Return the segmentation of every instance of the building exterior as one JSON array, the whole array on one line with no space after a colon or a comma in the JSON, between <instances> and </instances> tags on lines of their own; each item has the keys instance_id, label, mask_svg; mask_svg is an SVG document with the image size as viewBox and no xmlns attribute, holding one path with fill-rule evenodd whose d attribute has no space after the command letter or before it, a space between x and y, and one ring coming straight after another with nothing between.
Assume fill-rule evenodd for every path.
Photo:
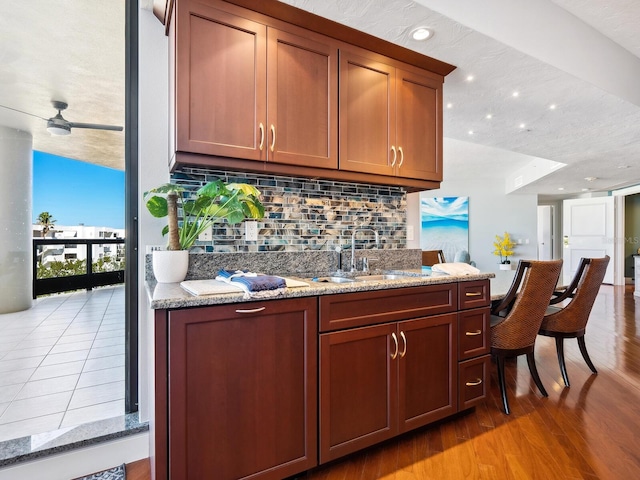
<instances>
[{"instance_id":1,"label":"building exterior","mask_svg":"<svg viewBox=\"0 0 640 480\"><path fill-rule=\"evenodd\" d=\"M49 233L46 238L58 240L63 239L69 239L70 243L62 245L39 245L37 253L38 261L44 265L57 261L63 262L67 260L86 260L87 254L85 246L81 244L74 244L72 240L78 239L125 239L125 229L115 229L110 227L86 226L81 224L74 226L55 226ZM94 262L108 257L113 261L123 261L125 256L125 245L121 244L92 245L92 258ZM33 225L33 238L42 238L42 225Z\"/></svg>"}]
</instances>

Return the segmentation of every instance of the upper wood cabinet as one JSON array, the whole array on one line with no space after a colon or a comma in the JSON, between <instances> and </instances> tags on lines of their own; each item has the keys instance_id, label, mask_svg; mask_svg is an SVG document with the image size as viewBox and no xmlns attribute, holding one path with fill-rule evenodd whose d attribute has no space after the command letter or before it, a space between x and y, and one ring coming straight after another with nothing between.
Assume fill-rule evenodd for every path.
<instances>
[{"instance_id":1,"label":"upper wood cabinet","mask_svg":"<svg viewBox=\"0 0 640 480\"><path fill-rule=\"evenodd\" d=\"M411 191L437 188L442 178L442 84L445 76L455 67L274 0L156 0L153 11L165 23L170 40L170 144L169 161L171 168L181 164L365 183L401 186Z\"/></svg>"},{"instance_id":2,"label":"upper wood cabinet","mask_svg":"<svg viewBox=\"0 0 640 480\"><path fill-rule=\"evenodd\" d=\"M176 151L325 168L337 168L337 46L329 39L291 26L285 31L205 4L185 2L189 10L178 14L175 50L176 79L175 92L175 111Z\"/></svg>"},{"instance_id":3,"label":"upper wood cabinet","mask_svg":"<svg viewBox=\"0 0 640 480\"><path fill-rule=\"evenodd\" d=\"M400 68L399 63L376 55L366 56L348 49L340 49L340 169L377 174L442 181L442 78L414 68L409 65Z\"/></svg>"}]
</instances>

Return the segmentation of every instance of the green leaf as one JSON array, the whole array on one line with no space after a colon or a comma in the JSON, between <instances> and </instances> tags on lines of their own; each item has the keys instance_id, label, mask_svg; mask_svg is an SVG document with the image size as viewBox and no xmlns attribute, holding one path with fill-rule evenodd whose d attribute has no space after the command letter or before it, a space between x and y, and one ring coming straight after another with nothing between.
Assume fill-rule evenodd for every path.
<instances>
[{"instance_id":1,"label":"green leaf","mask_svg":"<svg viewBox=\"0 0 640 480\"><path fill-rule=\"evenodd\" d=\"M222 192L224 192L225 188L225 183L219 179L215 181L210 182L201 187L197 192L197 196L206 196L215 198Z\"/></svg>"},{"instance_id":2,"label":"green leaf","mask_svg":"<svg viewBox=\"0 0 640 480\"><path fill-rule=\"evenodd\" d=\"M248 196L259 197L261 193L257 188L251 185L246 184L242 184L232 183L227 186L228 189L234 191L240 191L243 195Z\"/></svg>"},{"instance_id":3,"label":"green leaf","mask_svg":"<svg viewBox=\"0 0 640 480\"><path fill-rule=\"evenodd\" d=\"M168 215L167 201L166 198L161 197L157 196L152 196L146 203L147 208L151 214L155 217L160 218Z\"/></svg>"},{"instance_id":4,"label":"green leaf","mask_svg":"<svg viewBox=\"0 0 640 480\"><path fill-rule=\"evenodd\" d=\"M144 193L145 197L152 193L166 194L171 193L176 193L180 194L186 190L185 188L179 185L173 184L171 183L167 183L160 186L154 188Z\"/></svg>"}]
</instances>

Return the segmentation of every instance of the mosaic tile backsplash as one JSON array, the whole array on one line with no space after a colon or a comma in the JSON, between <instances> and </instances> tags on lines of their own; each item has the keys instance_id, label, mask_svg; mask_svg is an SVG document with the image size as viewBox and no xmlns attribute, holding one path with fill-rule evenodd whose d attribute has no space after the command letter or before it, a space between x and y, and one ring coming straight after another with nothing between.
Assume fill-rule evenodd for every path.
<instances>
[{"instance_id":1,"label":"mosaic tile backsplash","mask_svg":"<svg viewBox=\"0 0 640 480\"><path fill-rule=\"evenodd\" d=\"M243 223L232 226L224 223L214 225L212 242L196 242L204 252L227 252L231 253L280 251L297 252L313 250L333 250L338 246L350 249L352 230L372 228L379 233L381 249L406 249L406 192L401 187L391 187L238 172L230 172L194 167L184 167L171 175L171 182L195 190L209 181L219 178L227 182L249 183L256 186L262 193L262 201L265 207L265 217L258 221L258 241L245 242ZM356 232L355 243L357 249L374 248L374 234L364 230Z\"/></svg>"}]
</instances>

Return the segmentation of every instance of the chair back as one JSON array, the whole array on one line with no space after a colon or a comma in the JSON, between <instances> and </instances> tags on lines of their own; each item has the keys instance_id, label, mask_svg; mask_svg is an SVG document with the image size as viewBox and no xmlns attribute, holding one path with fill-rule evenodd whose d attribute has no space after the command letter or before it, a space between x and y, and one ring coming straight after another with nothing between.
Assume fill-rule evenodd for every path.
<instances>
[{"instance_id":1,"label":"chair back","mask_svg":"<svg viewBox=\"0 0 640 480\"><path fill-rule=\"evenodd\" d=\"M513 302L503 321L491 328L491 347L502 349L519 349L534 345L540 326L554 290L558 281L562 265L562 259L546 261L520 261L517 268L515 278L505 299L514 298Z\"/></svg>"},{"instance_id":2,"label":"chair back","mask_svg":"<svg viewBox=\"0 0 640 480\"><path fill-rule=\"evenodd\" d=\"M446 263L444 255L442 250L422 250L422 266L432 266L438 263Z\"/></svg>"},{"instance_id":3,"label":"chair back","mask_svg":"<svg viewBox=\"0 0 640 480\"><path fill-rule=\"evenodd\" d=\"M551 301L552 305L566 299L570 299L568 304L559 311L548 315L545 319L545 323L552 323L554 331L573 332L583 330L586 326L590 314L597 295L604 278L610 259L609 255L602 258L582 258L575 276L571 284L563 294Z\"/></svg>"}]
</instances>

